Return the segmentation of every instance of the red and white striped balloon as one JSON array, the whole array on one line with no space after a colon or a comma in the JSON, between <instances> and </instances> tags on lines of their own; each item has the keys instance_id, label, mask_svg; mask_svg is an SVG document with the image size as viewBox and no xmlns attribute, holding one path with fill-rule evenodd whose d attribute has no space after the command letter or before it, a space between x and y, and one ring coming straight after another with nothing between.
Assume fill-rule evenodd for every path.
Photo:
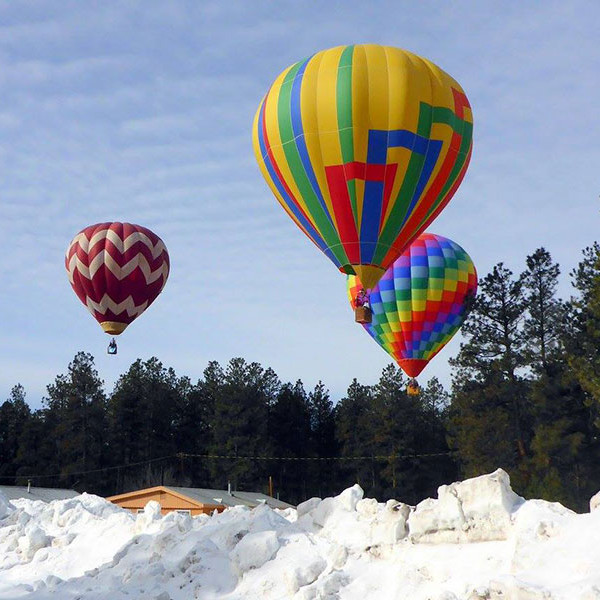
<instances>
[{"instance_id":1,"label":"red and white striped balloon","mask_svg":"<svg viewBox=\"0 0 600 600\"><path fill-rule=\"evenodd\" d=\"M152 303L163 289L169 275L169 256L163 241L149 229L131 223L109 222L89 226L77 234L67 249L65 263L70 282L75 292L107 334L118 335Z\"/></svg>"}]
</instances>

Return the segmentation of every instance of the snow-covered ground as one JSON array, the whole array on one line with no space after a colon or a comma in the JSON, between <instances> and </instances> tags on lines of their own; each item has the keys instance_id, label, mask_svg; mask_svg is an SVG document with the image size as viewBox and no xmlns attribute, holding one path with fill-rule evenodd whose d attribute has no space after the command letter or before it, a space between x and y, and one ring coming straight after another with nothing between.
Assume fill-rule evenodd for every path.
<instances>
[{"instance_id":1,"label":"snow-covered ground","mask_svg":"<svg viewBox=\"0 0 600 600\"><path fill-rule=\"evenodd\" d=\"M174 513L161 517L158 504L149 502L143 514L134 515L91 494L47 504L22 499L9 503L0 495L0 599L35 598L110 600L266 599L323 600L343 599L352 600L543 600L600 600L600 510L579 515L555 503L522 499L511 490L508 475L500 469L492 474L438 488L438 499L426 499L414 508L391 499L385 504L364 498L359 486L350 487L335 498L313 499L286 511L272 510L264 505L252 510L240 506L212 516L191 517Z\"/></svg>"}]
</instances>

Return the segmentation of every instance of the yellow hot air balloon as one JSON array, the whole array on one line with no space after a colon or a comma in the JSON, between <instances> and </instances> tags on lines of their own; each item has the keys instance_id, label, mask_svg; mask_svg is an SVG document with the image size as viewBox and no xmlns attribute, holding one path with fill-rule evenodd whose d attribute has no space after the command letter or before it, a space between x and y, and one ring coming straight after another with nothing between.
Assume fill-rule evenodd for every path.
<instances>
[{"instance_id":1,"label":"yellow hot air balloon","mask_svg":"<svg viewBox=\"0 0 600 600\"><path fill-rule=\"evenodd\" d=\"M342 46L319 52L283 71L275 81L259 106L253 126L254 151L262 173L281 205L300 228L344 273L358 275L366 288L372 288L390 265L439 213L453 196L466 171L472 149L472 113L466 96L459 83L430 61L398 48L368 44Z\"/></svg>"}]
</instances>

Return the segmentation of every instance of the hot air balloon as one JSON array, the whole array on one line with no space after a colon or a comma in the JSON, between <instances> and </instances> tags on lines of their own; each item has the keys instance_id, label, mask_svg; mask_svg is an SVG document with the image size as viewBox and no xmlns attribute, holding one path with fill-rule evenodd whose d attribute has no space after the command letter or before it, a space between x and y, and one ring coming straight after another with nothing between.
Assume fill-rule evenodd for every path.
<instances>
[{"instance_id":1,"label":"hot air balloon","mask_svg":"<svg viewBox=\"0 0 600 600\"><path fill-rule=\"evenodd\" d=\"M390 265L450 201L466 172L472 149L472 113L466 96L459 83L430 61L398 48L369 44L342 46L319 52L289 67L279 75L260 104L253 124L253 146L262 174L279 202L297 225L343 273L358 275L366 288L372 288Z\"/></svg>"},{"instance_id":2,"label":"hot air balloon","mask_svg":"<svg viewBox=\"0 0 600 600\"><path fill-rule=\"evenodd\" d=\"M107 222L89 226L78 233L67 248L65 263L70 283L78 297L100 324L105 333L119 336L127 326L146 310L163 289L169 275L169 256L163 241L149 229L135 224L115 222ZM109 348L110 355L116 353L116 344L113 339Z\"/></svg>"},{"instance_id":3,"label":"hot air balloon","mask_svg":"<svg viewBox=\"0 0 600 600\"><path fill-rule=\"evenodd\" d=\"M362 325L384 350L390 354L407 375L413 379L417 377L429 362L448 342L458 330L466 317L469 299L474 297L477 287L477 274L473 262L463 248L450 239L434 234L426 233L419 236L402 254L385 273L369 296L372 313L372 321ZM355 309L355 299L363 286L355 276L349 276L347 283L348 296L351 304Z\"/></svg>"}]
</instances>

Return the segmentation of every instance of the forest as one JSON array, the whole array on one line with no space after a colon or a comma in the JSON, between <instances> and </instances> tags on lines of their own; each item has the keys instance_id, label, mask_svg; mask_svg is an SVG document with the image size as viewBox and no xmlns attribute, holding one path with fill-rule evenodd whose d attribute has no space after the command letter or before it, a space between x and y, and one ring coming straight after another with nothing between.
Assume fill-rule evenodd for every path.
<instances>
[{"instance_id":1,"label":"forest","mask_svg":"<svg viewBox=\"0 0 600 600\"><path fill-rule=\"evenodd\" d=\"M543 247L526 257L522 272L517 274L500 263L479 280L478 294L461 329L463 342L457 355L451 359L452 383L448 392L435 377L424 384L419 396L406 395L407 380L395 365L386 366L375 386L352 380L344 397L335 402L322 381L308 391L301 381L283 383L272 369L237 356L224 365L210 361L198 382L177 374L157 358L136 361L121 375L111 393L106 391L89 353L78 352L66 371L49 384L40 409L32 411L26 400L26 388L18 382L0 408L0 484L68 487L104 496L161 484L226 489L229 482L233 489L267 492L271 476L275 495L294 504L313 496L327 497L358 481L368 496L383 500L393 497L412 504L435 494L438 485L504 468L510 475L513 487L520 495L558 501L576 510L586 510L589 497L600 489L600 244L584 248L579 264L570 273L573 294L567 299L558 297L560 267Z\"/></svg>"}]
</instances>

